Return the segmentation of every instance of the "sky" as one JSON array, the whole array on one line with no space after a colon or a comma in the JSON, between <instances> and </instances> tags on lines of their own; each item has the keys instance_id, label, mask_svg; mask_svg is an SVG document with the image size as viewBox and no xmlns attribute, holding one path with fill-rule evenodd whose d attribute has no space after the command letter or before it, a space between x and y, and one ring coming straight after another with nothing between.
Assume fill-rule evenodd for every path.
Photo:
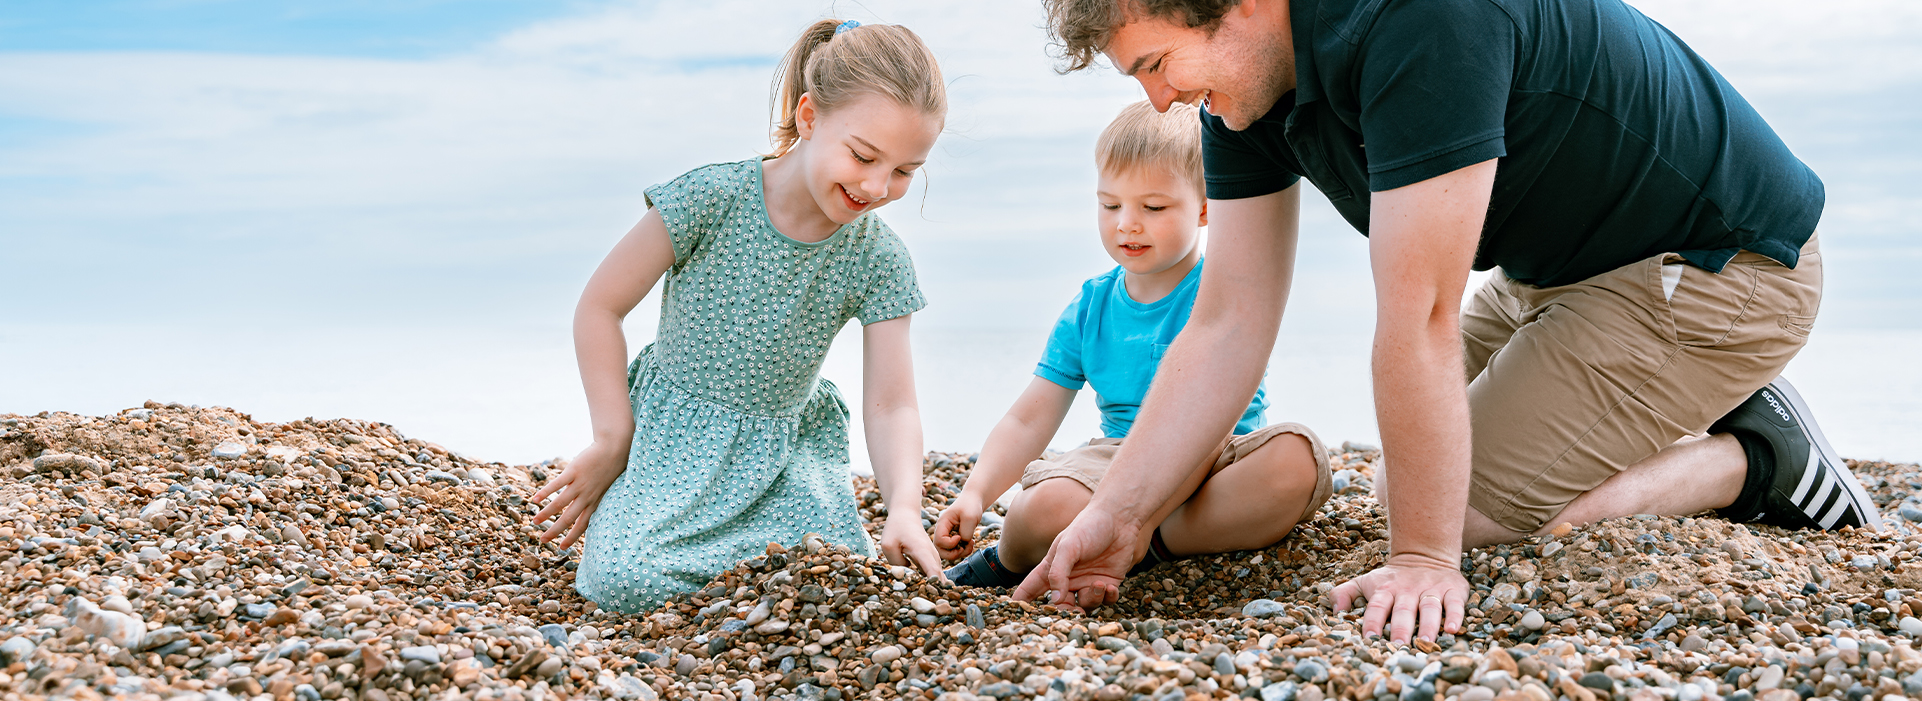
<instances>
[{"instance_id":1,"label":"sky","mask_svg":"<svg viewBox=\"0 0 1922 701\"><path fill-rule=\"evenodd\" d=\"M523 460L569 453L586 428L566 335L572 305L593 265L645 209L638 192L692 167L766 151L768 83L776 60L806 23L825 16L907 24L941 57L952 105L946 130L912 195L881 213L909 244L932 305L916 319L930 448L972 450L1025 378L1021 360L974 361L989 354L1028 359L1077 282L1112 266L1093 243L1093 138L1140 89L1106 68L1063 77L1052 72L1036 0L676 2L438 0L241 2L237 0L13 1L0 8L0 361L0 412L111 411L151 398L232 405L276 420L328 413L387 421L487 458ZM1649 0L1633 4L1677 32L1729 78L1829 185L1821 232L1830 277L1812 355L1893 372L1893 379L1850 375L1808 392L1915 424L1922 412L1896 393L1922 384L1893 351L1922 331L1922 289L1908 282L1922 255L1917 229L1922 154L1922 5L1908 0ZM1291 407L1309 413L1340 405L1334 438L1372 438L1364 363L1373 310L1364 241L1312 194L1305 203L1301 264L1278 356L1342 367L1330 380L1271 376L1300 396ZM652 333L651 302L627 323L636 347ZM966 397L972 375L993 372L990 397ZM1911 448L1864 439L1858 444L1895 455ZM497 427L524 426L511 440Z\"/></svg>"}]
</instances>

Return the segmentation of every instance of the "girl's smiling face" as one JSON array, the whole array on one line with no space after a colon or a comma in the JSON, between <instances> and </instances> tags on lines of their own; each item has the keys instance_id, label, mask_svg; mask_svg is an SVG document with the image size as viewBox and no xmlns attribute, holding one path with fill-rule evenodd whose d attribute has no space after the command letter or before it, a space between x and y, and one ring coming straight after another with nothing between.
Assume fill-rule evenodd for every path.
<instances>
[{"instance_id":1,"label":"girl's smiling face","mask_svg":"<svg viewBox=\"0 0 1922 701\"><path fill-rule=\"evenodd\" d=\"M918 111L882 96L868 95L826 114L817 110L809 97L804 95L798 105L796 125L801 141L796 150L803 152L805 187L823 215L839 226L850 223L865 213L905 195L917 170L923 165L943 126L941 118Z\"/></svg>"},{"instance_id":2,"label":"girl's smiling face","mask_svg":"<svg viewBox=\"0 0 1922 701\"><path fill-rule=\"evenodd\" d=\"M1098 180L1099 226L1105 250L1124 269L1135 275L1152 275L1170 270L1198 255L1198 228L1206 224L1206 202L1196 183L1165 168L1153 167L1133 167L1114 172L1104 168Z\"/></svg>"}]
</instances>

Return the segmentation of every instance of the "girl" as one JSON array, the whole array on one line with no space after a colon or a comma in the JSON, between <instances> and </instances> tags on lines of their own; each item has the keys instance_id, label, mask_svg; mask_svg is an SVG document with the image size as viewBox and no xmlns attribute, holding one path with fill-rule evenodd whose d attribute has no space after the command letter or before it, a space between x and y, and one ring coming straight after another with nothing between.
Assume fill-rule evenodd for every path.
<instances>
[{"instance_id":1,"label":"girl","mask_svg":"<svg viewBox=\"0 0 1922 701\"><path fill-rule=\"evenodd\" d=\"M564 533L561 547L587 536L574 587L604 608L630 613L652 608L676 593L692 590L774 541L794 544L811 531L864 555L874 554L853 499L848 462L847 407L819 370L834 335L852 318L864 323L864 409L868 446L889 515L880 543L887 560L940 576L939 560L920 522L922 437L909 348L909 315L925 306L907 250L872 211L904 195L944 124L945 90L935 58L908 28L822 20L809 27L790 50L778 75L774 155L705 166L644 191L650 209L594 272L576 310L575 341L594 428L594 442L534 498L556 497L535 519L557 518L542 540ZM627 366L621 321L666 274L658 339Z\"/></svg>"}]
</instances>

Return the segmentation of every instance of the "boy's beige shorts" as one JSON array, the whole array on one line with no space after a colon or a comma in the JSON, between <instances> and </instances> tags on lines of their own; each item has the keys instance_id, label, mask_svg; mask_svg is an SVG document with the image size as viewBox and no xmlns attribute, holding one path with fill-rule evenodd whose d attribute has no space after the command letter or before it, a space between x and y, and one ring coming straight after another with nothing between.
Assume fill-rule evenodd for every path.
<instances>
[{"instance_id":1,"label":"boy's beige shorts","mask_svg":"<svg viewBox=\"0 0 1922 701\"><path fill-rule=\"evenodd\" d=\"M1473 471L1468 504L1495 522L1517 532L1536 531L1576 498L1619 472L1687 436L1698 435L1779 374L1806 342L1821 302L1823 267L1816 239L1811 236L1793 270L1757 253L1742 251L1718 274L1685 264L1676 253L1658 255L1568 286L1542 288L1518 283L1497 272L1471 299L1461 316L1473 440Z\"/></svg>"},{"instance_id":2,"label":"boy's beige shorts","mask_svg":"<svg viewBox=\"0 0 1922 701\"><path fill-rule=\"evenodd\" d=\"M1281 423L1267 426L1245 435L1234 435L1224 439L1210 471L1210 475L1242 460L1278 435L1294 434L1305 438L1310 445L1316 464L1315 488L1297 522L1308 521L1332 495L1332 474L1327 451L1316 435L1305 426L1295 423ZM1025 470L1019 484L1025 489L1043 480L1057 477L1071 479L1094 491L1109 468L1124 439L1103 437L1093 439L1087 444L1052 458L1031 461Z\"/></svg>"}]
</instances>

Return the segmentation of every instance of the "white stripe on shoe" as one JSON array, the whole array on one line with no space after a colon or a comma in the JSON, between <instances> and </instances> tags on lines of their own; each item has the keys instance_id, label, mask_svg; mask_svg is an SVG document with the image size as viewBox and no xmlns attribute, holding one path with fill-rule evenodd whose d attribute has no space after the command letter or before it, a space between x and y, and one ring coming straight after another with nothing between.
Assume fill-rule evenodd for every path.
<instances>
[{"instance_id":1,"label":"white stripe on shoe","mask_svg":"<svg viewBox=\"0 0 1922 701\"><path fill-rule=\"evenodd\" d=\"M1827 440L1802 396L1785 377L1778 377L1767 386L1781 397L1810 444L1812 467L1821 467L1823 472L1835 472L1835 480L1841 484L1844 498L1837 503L1853 503L1863 525L1877 531L1885 530L1879 512L1870 496ZM1828 519L1821 524L1824 529L1830 528L1846 510L1838 507L1831 512ZM1805 473L1803 483L1807 482L1810 476ZM1791 499L1800 505L1800 499Z\"/></svg>"},{"instance_id":2,"label":"white stripe on shoe","mask_svg":"<svg viewBox=\"0 0 1922 701\"><path fill-rule=\"evenodd\" d=\"M1804 473L1796 488L1790 497L1790 501L1807 512L1805 497L1808 495L1810 489L1818 480L1821 473L1819 460L1820 456L1819 450L1810 449L1808 462L1804 469Z\"/></svg>"}]
</instances>

